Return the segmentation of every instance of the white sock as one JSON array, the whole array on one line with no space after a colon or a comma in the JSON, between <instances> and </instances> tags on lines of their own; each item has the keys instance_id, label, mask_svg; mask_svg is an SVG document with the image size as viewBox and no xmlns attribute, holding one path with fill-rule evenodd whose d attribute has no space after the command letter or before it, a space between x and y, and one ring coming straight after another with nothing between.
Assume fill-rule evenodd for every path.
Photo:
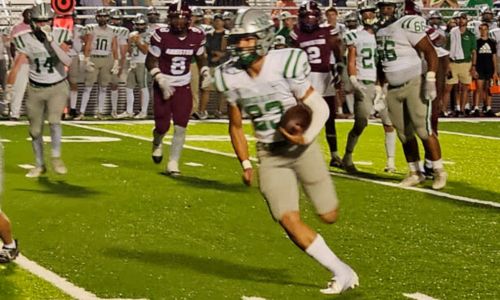
<instances>
[{"instance_id":1,"label":"white sock","mask_svg":"<svg viewBox=\"0 0 500 300\"><path fill-rule=\"evenodd\" d=\"M70 108L72 109L76 109L77 101L78 91L73 91L72 89L70 92Z\"/></svg>"},{"instance_id":2,"label":"white sock","mask_svg":"<svg viewBox=\"0 0 500 300\"><path fill-rule=\"evenodd\" d=\"M106 96L107 91L107 87L99 87L98 102L98 113L103 114L104 108L104 103Z\"/></svg>"},{"instance_id":3,"label":"white sock","mask_svg":"<svg viewBox=\"0 0 500 300\"><path fill-rule=\"evenodd\" d=\"M391 157L393 162L394 162L396 143L396 138L397 136L396 131L391 131L393 132L385 132L385 143L386 155L388 160L388 162Z\"/></svg>"},{"instance_id":4,"label":"white sock","mask_svg":"<svg viewBox=\"0 0 500 300\"><path fill-rule=\"evenodd\" d=\"M476 106L474 106L474 110L479 110L479 108L476 104Z\"/></svg>"},{"instance_id":5,"label":"white sock","mask_svg":"<svg viewBox=\"0 0 500 300\"><path fill-rule=\"evenodd\" d=\"M314 240L305 251L308 254L321 264L325 268L332 272L332 274L339 274L343 272L344 268L344 264L334 253L328 246L319 233Z\"/></svg>"},{"instance_id":6,"label":"white sock","mask_svg":"<svg viewBox=\"0 0 500 300\"><path fill-rule=\"evenodd\" d=\"M431 160L426 158L424 162L425 167L428 168L432 168L433 165Z\"/></svg>"},{"instance_id":7,"label":"white sock","mask_svg":"<svg viewBox=\"0 0 500 300\"><path fill-rule=\"evenodd\" d=\"M169 160L172 161L179 161L185 140L185 134L186 128L179 126L175 125L174 128L174 133L170 149L170 156Z\"/></svg>"},{"instance_id":8,"label":"white sock","mask_svg":"<svg viewBox=\"0 0 500 300\"><path fill-rule=\"evenodd\" d=\"M126 94L127 104L126 111L127 113L132 114L133 112L134 96L134 92L133 89L129 88L126 88Z\"/></svg>"},{"instance_id":9,"label":"white sock","mask_svg":"<svg viewBox=\"0 0 500 300\"><path fill-rule=\"evenodd\" d=\"M14 249L16 248L16 244L14 239L12 242L8 244L4 244L3 246L4 250L5 248L10 249Z\"/></svg>"},{"instance_id":10,"label":"white sock","mask_svg":"<svg viewBox=\"0 0 500 300\"><path fill-rule=\"evenodd\" d=\"M443 169L443 163L442 159L437 159L439 160L433 161L432 162L431 161L432 167L434 170Z\"/></svg>"},{"instance_id":11,"label":"white sock","mask_svg":"<svg viewBox=\"0 0 500 300\"><path fill-rule=\"evenodd\" d=\"M92 86L88 87L86 86L82 95L82 102L80 108L80 113L85 114L86 108L90 98L90 94L92 90Z\"/></svg>"},{"instance_id":12,"label":"white sock","mask_svg":"<svg viewBox=\"0 0 500 300\"><path fill-rule=\"evenodd\" d=\"M470 109L470 104L468 103L466 103L464 108L466 109Z\"/></svg>"},{"instance_id":13,"label":"white sock","mask_svg":"<svg viewBox=\"0 0 500 300\"><path fill-rule=\"evenodd\" d=\"M420 172L420 170L421 170L419 161L415 161L417 162L408 162L408 165L410 172Z\"/></svg>"},{"instance_id":14,"label":"white sock","mask_svg":"<svg viewBox=\"0 0 500 300\"><path fill-rule=\"evenodd\" d=\"M341 106L339 108L338 106L337 113L338 114L343 114L343 110Z\"/></svg>"},{"instance_id":15,"label":"white sock","mask_svg":"<svg viewBox=\"0 0 500 300\"><path fill-rule=\"evenodd\" d=\"M346 103L350 113L353 114L354 112L354 94L348 94L344 97L346 97Z\"/></svg>"},{"instance_id":16,"label":"white sock","mask_svg":"<svg viewBox=\"0 0 500 300\"><path fill-rule=\"evenodd\" d=\"M62 128L61 124L50 124L51 141L52 153L51 151L52 157L61 157L61 146L62 132Z\"/></svg>"},{"instance_id":17,"label":"white sock","mask_svg":"<svg viewBox=\"0 0 500 300\"><path fill-rule=\"evenodd\" d=\"M118 97L118 90L111 90L111 100L112 112L116 112L117 111Z\"/></svg>"},{"instance_id":18,"label":"white sock","mask_svg":"<svg viewBox=\"0 0 500 300\"><path fill-rule=\"evenodd\" d=\"M141 112L147 115L149 103L150 99L149 90L147 87L141 89L142 101Z\"/></svg>"},{"instance_id":19,"label":"white sock","mask_svg":"<svg viewBox=\"0 0 500 300\"><path fill-rule=\"evenodd\" d=\"M44 165L43 145L43 135L42 133L39 137L35 138L32 137L32 146L35 157L36 165L38 167L40 167Z\"/></svg>"},{"instance_id":20,"label":"white sock","mask_svg":"<svg viewBox=\"0 0 500 300\"><path fill-rule=\"evenodd\" d=\"M460 105L456 105L455 108L456 111L460 111Z\"/></svg>"},{"instance_id":21,"label":"white sock","mask_svg":"<svg viewBox=\"0 0 500 300\"><path fill-rule=\"evenodd\" d=\"M486 109L487 111L491 110L491 106L487 106Z\"/></svg>"}]
</instances>

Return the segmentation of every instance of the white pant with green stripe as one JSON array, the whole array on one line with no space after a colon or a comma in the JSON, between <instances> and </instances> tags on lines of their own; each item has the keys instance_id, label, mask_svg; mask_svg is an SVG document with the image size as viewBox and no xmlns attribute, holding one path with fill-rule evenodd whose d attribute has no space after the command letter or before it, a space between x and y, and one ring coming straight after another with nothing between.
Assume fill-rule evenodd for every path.
<instances>
[{"instance_id":1,"label":"white pant with green stripe","mask_svg":"<svg viewBox=\"0 0 500 300\"><path fill-rule=\"evenodd\" d=\"M422 81L420 75L412 79L402 86L397 88L393 88L389 87L386 97L390 119L397 131L399 139L404 143L408 140L414 137L415 131L422 140L427 140L432 133L430 120L431 116L431 103L423 98Z\"/></svg>"}]
</instances>

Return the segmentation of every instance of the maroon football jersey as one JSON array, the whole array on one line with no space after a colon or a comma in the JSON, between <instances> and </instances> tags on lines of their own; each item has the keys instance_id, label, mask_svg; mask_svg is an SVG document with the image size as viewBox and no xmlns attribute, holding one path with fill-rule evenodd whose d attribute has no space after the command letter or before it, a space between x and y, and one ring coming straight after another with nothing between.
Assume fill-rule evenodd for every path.
<instances>
[{"instance_id":1,"label":"maroon football jersey","mask_svg":"<svg viewBox=\"0 0 500 300\"><path fill-rule=\"evenodd\" d=\"M190 65L194 55L200 55L204 52L205 39L205 35L200 29L193 27L189 28L187 36L182 38L169 32L171 31L166 27L156 29L151 39L150 53L156 57L158 57L159 63L159 67L162 73L172 76L179 77L183 77L190 72Z\"/></svg>"},{"instance_id":2,"label":"maroon football jersey","mask_svg":"<svg viewBox=\"0 0 500 300\"><path fill-rule=\"evenodd\" d=\"M311 66L311 72L321 72L323 73L330 72L330 58L332 54L332 50L328 41L329 36L335 35L334 29L330 26L317 28L314 32L308 33L303 33L296 25L290 35L294 47L303 49L308 55L308 59Z\"/></svg>"}]
</instances>

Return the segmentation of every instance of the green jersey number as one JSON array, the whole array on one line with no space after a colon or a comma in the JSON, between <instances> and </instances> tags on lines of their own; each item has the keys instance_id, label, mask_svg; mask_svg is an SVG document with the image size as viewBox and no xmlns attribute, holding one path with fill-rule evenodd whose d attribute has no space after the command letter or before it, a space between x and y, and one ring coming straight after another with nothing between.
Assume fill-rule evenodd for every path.
<instances>
[{"instance_id":1,"label":"green jersey number","mask_svg":"<svg viewBox=\"0 0 500 300\"><path fill-rule=\"evenodd\" d=\"M54 73L54 65L53 58L51 57L47 57L49 58L46 58L45 62L42 66L39 58L35 58L34 61L34 62L36 66L36 71L37 73L41 73L41 67L47 68L48 71L46 72L50 73Z\"/></svg>"},{"instance_id":2,"label":"green jersey number","mask_svg":"<svg viewBox=\"0 0 500 300\"><path fill-rule=\"evenodd\" d=\"M256 104L249 105L244 108L245 112L252 118L254 125L256 131L265 131L269 129L276 129L279 124L272 120L255 121L260 118L266 113L271 113L275 111L273 114L283 114L283 107L280 101L271 101L266 103L265 103L263 111L260 106Z\"/></svg>"},{"instance_id":3,"label":"green jersey number","mask_svg":"<svg viewBox=\"0 0 500 300\"><path fill-rule=\"evenodd\" d=\"M379 47L378 49L380 60L384 62L391 61L395 61L397 58L395 47L396 45L394 41L390 40L386 40L384 39L380 45L379 43Z\"/></svg>"},{"instance_id":4,"label":"green jersey number","mask_svg":"<svg viewBox=\"0 0 500 300\"><path fill-rule=\"evenodd\" d=\"M374 53L375 51L371 48L364 48L360 51L362 55L362 65L363 69L371 69L374 67L373 62Z\"/></svg>"}]
</instances>

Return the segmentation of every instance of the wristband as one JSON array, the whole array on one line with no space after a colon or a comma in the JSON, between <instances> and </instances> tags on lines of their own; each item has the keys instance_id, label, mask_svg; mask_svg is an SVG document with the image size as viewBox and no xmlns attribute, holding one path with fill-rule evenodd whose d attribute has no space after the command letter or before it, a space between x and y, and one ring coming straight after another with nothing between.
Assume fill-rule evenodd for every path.
<instances>
[{"instance_id":1,"label":"wristband","mask_svg":"<svg viewBox=\"0 0 500 300\"><path fill-rule=\"evenodd\" d=\"M436 73L432 71L428 71L426 74L426 80L432 81L436 81Z\"/></svg>"},{"instance_id":2,"label":"wristband","mask_svg":"<svg viewBox=\"0 0 500 300\"><path fill-rule=\"evenodd\" d=\"M245 161L244 159L241 163L242 166L244 170L248 169L252 169L252 165L250 161L247 158Z\"/></svg>"},{"instance_id":3,"label":"wristband","mask_svg":"<svg viewBox=\"0 0 500 300\"><path fill-rule=\"evenodd\" d=\"M150 75L151 74L153 78L157 75L161 73L161 70L157 67L155 68L154 68L150 71Z\"/></svg>"}]
</instances>

